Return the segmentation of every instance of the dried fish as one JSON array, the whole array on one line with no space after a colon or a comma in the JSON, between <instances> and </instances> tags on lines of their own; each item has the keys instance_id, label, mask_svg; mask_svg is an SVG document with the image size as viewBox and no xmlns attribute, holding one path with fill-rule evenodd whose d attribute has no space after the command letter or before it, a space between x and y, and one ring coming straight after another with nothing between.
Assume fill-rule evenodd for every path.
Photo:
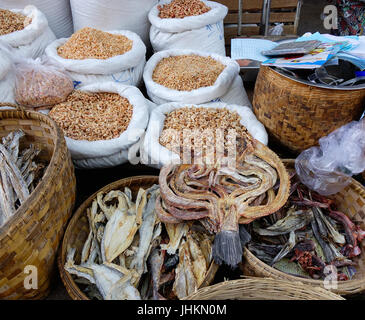
<instances>
[{"instance_id":1,"label":"dried fish","mask_svg":"<svg viewBox=\"0 0 365 320\"><path fill-rule=\"evenodd\" d=\"M141 210L136 210L136 207L127 208L124 201L120 201L118 207L110 217L109 221L106 225L104 234L102 242L104 247L106 261L111 262L117 257L125 250L127 249L132 242L135 234L138 230L142 212Z\"/></svg>"},{"instance_id":2,"label":"dried fish","mask_svg":"<svg viewBox=\"0 0 365 320\"><path fill-rule=\"evenodd\" d=\"M160 294L158 293L160 284L161 270L163 265L164 257L164 252L166 251L160 251L159 249L155 248L152 252L150 257L151 273L153 285L153 300L160 300Z\"/></svg>"},{"instance_id":3,"label":"dried fish","mask_svg":"<svg viewBox=\"0 0 365 320\"><path fill-rule=\"evenodd\" d=\"M135 256L131 263L130 267L135 269L141 274L147 271L145 264L147 259L147 255L153 236L154 227L156 223L157 217L154 211L156 199L159 194L159 190L158 186L154 186L145 192L147 199L148 197L147 204L143 206L142 218L142 222L141 226L139 230L140 239L138 248Z\"/></svg>"},{"instance_id":4,"label":"dried fish","mask_svg":"<svg viewBox=\"0 0 365 320\"><path fill-rule=\"evenodd\" d=\"M178 266L176 269L176 275L175 280L173 286L173 291L178 298L181 299L195 292L198 288L198 286L193 272L193 268L188 250L188 246L185 241L180 247L179 251L179 259L180 261Z\"/></svg>"},{"instance_id":5,"label":"dried fish","mask_svg":"<svg viewBox=\"0 0 365 320\"><path fill-rule=\"evenodd\" d=\"M275 256L271 263L271 265L274 265L288 254L294 247L296 243L296 238L295 233L296 232L292 231L290 233L288 242L284 245L280 252Z\"/></svg>"},{"instance_id":6,"label":"dried fish","mask_svg":"<svg viewBox=\"0 0 365 320\"><path fill-rule=\"evenodd\" d=\"M313 217L311 210L300 210L298 211L293 207L288 210L287 216L280 220L279 220L273 225L265 229L257 228L254 223L254 231L260 235L265 236L273 236L282 235L302 228L309 224L312 221Z\"/></svg>"},{"instance_id":7,"label":"dried fish","mask_svg":"<svg viewBox=\"0 0 365 320\"><path fill-rule=\"evenodd\" d=\"M169 236L169 243L167 244L162 244L161 247L162 250L167 250L167 253L171 255L175 254L179 247L182 239L187 233L189 229L189 228L188 224L184 223L175 224L169 223L165 223L165 227Z\"/></svg>"},{"instance_id":8,"label":"dried fish","mask_svg":"<svg viewBox=\"0 0 365 320\"><path fill-rule=\"evenodd\" d=\"M40 151L31 144L28 149L25 149L19 154L20 139L26 135L21 129L8 134L8 136L4 137L0 146L0 226L4 224L28 198L35 188L37 182L42 174L45 167L44 165L33 161Z\"/></svg>"}]
</instances>

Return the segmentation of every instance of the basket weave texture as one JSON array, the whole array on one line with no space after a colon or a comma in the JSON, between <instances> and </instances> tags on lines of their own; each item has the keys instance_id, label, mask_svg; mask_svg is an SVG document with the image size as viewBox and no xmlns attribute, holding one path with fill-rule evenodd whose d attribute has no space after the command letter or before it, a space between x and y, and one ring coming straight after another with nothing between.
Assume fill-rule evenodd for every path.
<instances>
[{"instance_id":1,"label":"basket weave texture","mask_svg":"<svg viewBox=\"0 0 365 320\"><path fill-rule=\"evenodd\" d=\"M119 190L124 191L125 186L131 189L134 198L135 198L140 188L146 189L150 187L154 184L158 184L158 176L137 176L119 180L104 187L89 197L78 209L72 218L66 230L61 249L58 258L58 265L62 281L63 281L68 293L73 300L90 300L80 289L71 276L64 268L66 260L67 254L69 248L76 248L75 263L77 264L80 262L81 252L89 233L89 225L86 211L91 205L97 194L100 192L106 193L112 190ZM201 287L209 285L214 279L215 275L218 270L218 266L214 263L212 263L209 269L206 277Z\"/></svg>"},{"instance_id":2,"label":"basket weave texture","mask_svg":"<svg viewBox=\"0 0 365 320\"><path fill-rule=\"evenodd\" d=\"M292 281L278 280L267 278L248 278L244 279L223 282L198 290L196 293L185 298L182 300L345 300L342 297L319 287L315 288L304 284L298 281Z\"/></svg>"},{"instance_id":3,"label":"basket weave texture","mask_svg":"<svg viewBox=\"0 0 365 320\"><path fill-rule=\"evenodd\" d=\"M317 145L320 138L327 135L336 129L354 120L358 120L362 114L365 100L365 90L336 90L316 87L297 82L282 75L267 66L261 66L259 74L256 83L253 101L253 106L254 112L259 121L262 122L275 142L281 144L295 152L300 152L312 146Z\"/></svg>"},{"instance_id":4,"label":"basket weave texture","mask_svg":"<svg viewBox=\"0 0 365 320\"><path fill-rule=\"evenodd\" d=\"M41 151L38 157L49 164L42 178L30 196L9 221L0 228L0 299L37 299L44 298L49 292L51 280L55 270L55 261L56 253L68 220L71 215L75 201L76 189L76 182L73 165L62 133L53 120L42 114L34 112L6 110L0 112L0 139L15 130L22 129L26 134L21 143L21 149L32 144L38 147ZM24 273L24 268L29 265L37 267L38 289L25 289L24 282L29 274Z\"/></svg>"},{"instance_id":5,"label":"basket weave texture","mask_svg":"<svg viewBox=\"0 0 365 320\"><path fill-rule=\"evenodd\" d=\"M336 202L338 209L349 217L353 222L357 222L365 231L365 188L358 182L354 179L352 179L351 183L340 192L333 196L332 197ZM285 273L271 267L257 258L257 257L246 248L244 251L244 255L242 269L245 275L252 276L277 279L291 281L299 281L307 285L324 287L324 281L296 277ZM330 289L335 293L343 295L347 295L359 293L365 290L365 241L364 239L360 245L362 252L361 256L352 260L357 264L355 267L357 272L352 280L344 281L338 281L338 285L337 289ZM287 167L294 167L294 160L282 160Z\"/></svg>"}]
</instances>

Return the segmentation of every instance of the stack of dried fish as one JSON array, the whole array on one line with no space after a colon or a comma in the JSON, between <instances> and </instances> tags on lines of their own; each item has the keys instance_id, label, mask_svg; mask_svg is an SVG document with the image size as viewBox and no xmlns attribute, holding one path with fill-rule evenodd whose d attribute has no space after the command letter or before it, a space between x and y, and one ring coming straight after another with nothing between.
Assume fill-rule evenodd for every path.
<instances>
[{"instance_id":1,"label":"stack of dried fish","mask_svg":"<svg viewBox=\"0 0 365 320\"><path fill-rule=\"evenodd\" d=\"M20 153L19 148L20 139L25 136L24 132L20 130L11 133L2 139L2 144L0 144L0 204L1 208L0 215L0 226L4 224L13 216L16 211L27 199L35 188L39 179L42 175L45 166L40 163L36 163L34 160L40 151L32 145Z\"/></svg>"},{"instance_id":2,"label":"stack of dried fish","mask_svg":"<svg viewBox=\"0 0 365 320\"><path fill-rule=\"evenodd\" d=\"M295 172L293 172L291 194L286 206L272 216L255 221L250 227L253 239L247 248L261 260L279 270L297 276L316 279L323 279L325 275L334 272L324 269L328 266L337 272L338 280L347 280L352 278L356 271L353 259L361 254L361 250L358 244L365 236L365 232L353 223L344 213L337 211L333 200L324 197L310 190L299 182Z\"/></svg>"},{"instance_id":3,"label":"stack of dried fish","mask_svg":"<svg viewBox=\"0 0 365 320\"><path fill-rule=\"evenodd\" d=\"M165 223L179 223L183 221L198 220L211 233L216 235L213 248L213 257L216 263L220 264L225 263L233 267L241 262L243 252L241 240L248 241L247 234L240 238L239 224L247 224L258 218L274 213L284 205L288 199L290 182L289 177L284 166L276 155L262 144L246 134L240 141L237 160L235 166L228 165L222 161L214 165L176 165L172 164L166 166L161 169L159 180L162 195L157 200L156 207L159 218ZM278 182L280 187L274 189Z\"/></svg>"},{"instance_id":4,"label":"stack of dried fish","mask_svg":"<svg viewBox=\"0 0 365 320\"><path fill-rule=\"evenodd\" d=\"M135 202L132 201L132 191L126 187L124 192L117 190L113 190L106 194L99 193L87 212L90 232L81 252L79 265L75 264L75 248L70 248L65 266L66 271L77 276L75 281L85 285L83 291L91 298L114 300L131 300L148 299L181 298L195 291L201 285L211 261L210 255L211 241L209 237L202 234L189 232L189 226L185 224L177 225L167 225L163 227L155 212L155 205L159 192L159 187L155 185L146 190L140 188ZM200 241L201 249L197 246Z\"/></svg>"}]
</instances>

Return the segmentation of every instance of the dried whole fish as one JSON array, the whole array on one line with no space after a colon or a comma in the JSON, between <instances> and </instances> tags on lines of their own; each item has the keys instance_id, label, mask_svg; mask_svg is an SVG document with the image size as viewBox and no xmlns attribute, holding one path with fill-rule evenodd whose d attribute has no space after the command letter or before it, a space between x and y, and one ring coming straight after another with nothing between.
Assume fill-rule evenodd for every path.
<instances>
[{"instance_id":1,"label":"dried whole fish","mask_svg":"<svg viewBox=\"0 0 365 320\"><path fill-rule=\"evenodd\" d=\"M16 211L27 199L35 188L44 171L45 165L39 162L34 161L40 151L32 145L20 152L19 148L20 140L26 135L22 130L18 130L7 134L9 135L2 139L2 144L0 144L0 226L7 222L12 217Z\"/></svg>"},{"instance_id":2,"label":"dried whole fish","mask_svg":"<svg viewBox=\"0 0 365 320\"><path fill-rule=\"evenodd\" d=\"M352 266L357 264L351 259L361 254L361 250L357 242L364 240L365 232L357 226L343 213L336 210L334 201L312 191L302 185L295 174L291 174L291 185L297 188L293 189L286 205L276 214L270 216L271 220L264 218L254 221L250 227L254 241L248 244L248 249L261 260L284 272L302 277L302 276L315 279L323 279L325 266L332 265L336 267L339 281L344 281L353 277L356 271ZM282 235L288 234L290 230L290 237L283 242ZM282 247L279 243L285 243Z\"/></svg>"}]
</instances>

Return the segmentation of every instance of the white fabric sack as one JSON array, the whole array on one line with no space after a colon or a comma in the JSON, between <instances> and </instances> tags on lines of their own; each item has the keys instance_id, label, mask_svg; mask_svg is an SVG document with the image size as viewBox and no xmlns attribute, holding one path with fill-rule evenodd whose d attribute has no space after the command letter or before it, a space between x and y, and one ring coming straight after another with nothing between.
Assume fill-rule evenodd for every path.
<instances>
[{"instance_id":1,"label":"white fabric sack","mask_svg":"<svg viewBox=\"0 0 365 320\"><path fill-rule=\"evenodd\" d=\"M56 36L57 38L68 37L73 33L73 27L71 11L70 4L70 0L15 0L0 0L0 8L7 9L22 9L28 5L33 5L37 7L41 12L43 12L47 19L49 24L49 26Z\"/></svg>"},{"instance_id":2,"label":"white fabric sack","mask_svg":"<svg viewBox=\"0 0 365 320\"><path fill-rule=\"evenodd\" d=\"M129 30L138 34L147 45L149 41L149 34L150 24L147 17L149 10L159 1L155 0L81 0L71 0L71 6L74 28L74 32L84 27L91 27L106 31L107 30Z\"/></svg>"},{"instance_id":3,"label":"white fabric sack","mask_svg":"<svg viewBox=\"0 0 365 320\"><path fill-rule=\"evenodd\" d=\"M13 32L12 33L0 36L0 40L8 44L15 49L17 54L22 57L34 59L44 54L45 47L57 38L49 27L48 22L44 14L34 6L30 5L21 10L19 9L11 9L11 11L25 15L25 16L33 18L31 24L26 27L22 30Z\"/></svg>"},{"instance_id":4,"label":"white fabric sack","mask_svg":"<svg viewBox=\"0 0 365 320\"><path fill-rule=\"evenodd\" d=\"M225 6L216 2L202 0L203 2L212 9L210 11L198 16L193 16L182 18L174 18L160 19L158 5L152 8L148 16L151 23L150 36L150 41L155 52L172 49L193 49L226 56L223 21L228 12L228 8ZM159 4L164 5L166 1ZM172 2L168 0L167 3Z\"/></svg>"},{"instance_id":5,"label":"white fabric sack","mask_svg":"<svg viewBox=\"0 0 365 320\"><path fill-rule=\"evenodd\" d=\"M78 90L89 92L105 92L118 93L119 95L128 99L133 107L133 114L127 130L122 133L118 138L107 140L94 141L76 140L65 137L68 148L70 151L75 167L85 169L113 167L127 162L135 157L138 150L141 137L144 135L149 119L148 105L146 100L140 91L136 87L126 86L112 82L104 82L80 87Z\"/></svg>"},{"instance_id":6,"label":"white fabric sack","mask_svg":"<svg viewBox=\"0 0 365 320\"><path fill-rule=\"evenodd\" d=\"M159 52L153 55L147 63L144 72L143 76L148 95L153 102L159 105L169 102L181 102L199 104L213 102L223 102L252 107L239 74L240 68L237 62L231 58L199 51L175 49L176 50L168 50ZM206 57L211 57L220 62L226 66L213 85L208 87L204 87L190 91L180 91L171 89L163 86L153 81L152 78L153 72L158 63L164 58L180 55L190 55L193 54Z\"/></svg>"},{"instance_id":7,"label":"white fabric sack","mask_svg":"<svg viewBox=\"0 0 365 320\"><path fill-rule=\"evenodd\" d=\"M15 103L15 97L14 93L15 85L15 73L12 62L7 53L5 53L0 47L0 102L3 103L7 102L10 103ZM2 107L1 109L3 109L8 107Z\"/></svg>"},{"instance_id":8,"label":"white fabric sack","mask_svg":"<svg viewBox=\"0 0 365 320\"><path fill-rule=\"evenodd\" d=\"M81 60L65 59L58 55L57 49L66 42L68 41L68 38L59 39L53 42L46 48L45 52L48 57L56 60L59 64L63 66L73 80L80 85L85 85L97 82L107 82L111 81L125 85L131 85L136 86L140 84L146 60L146 47L139 36L132 32L124 30L118 31L106 31L112 34L124 35L134 42L131 50L122 55L115 56L108 59L87 59Z\"/></svg>"},{"instance_id":9,"label":"white fabric sack","mask_svg":"<svg viewBox=\"0 0 365 320\"><path fill-rule=\"evenodd\" d=\"M163 129L166 115L174 110L186 107L199 107L220 109L225 108L231 111L236 111L241 117L240 123L247 128L248 132L257 140L267 145L268 141L268 135L263 124L257 120L257 118L249 107L222 103L213 103L198 105L188 105L184 103L169 103L159 106L152 111L147 129L146 134L141 144L141 162L146 165L156 168L160 168L165 165L173 161L177 163L180 159L179 155L167 149L158 142Z\"/></svg>"}]
</instances>

